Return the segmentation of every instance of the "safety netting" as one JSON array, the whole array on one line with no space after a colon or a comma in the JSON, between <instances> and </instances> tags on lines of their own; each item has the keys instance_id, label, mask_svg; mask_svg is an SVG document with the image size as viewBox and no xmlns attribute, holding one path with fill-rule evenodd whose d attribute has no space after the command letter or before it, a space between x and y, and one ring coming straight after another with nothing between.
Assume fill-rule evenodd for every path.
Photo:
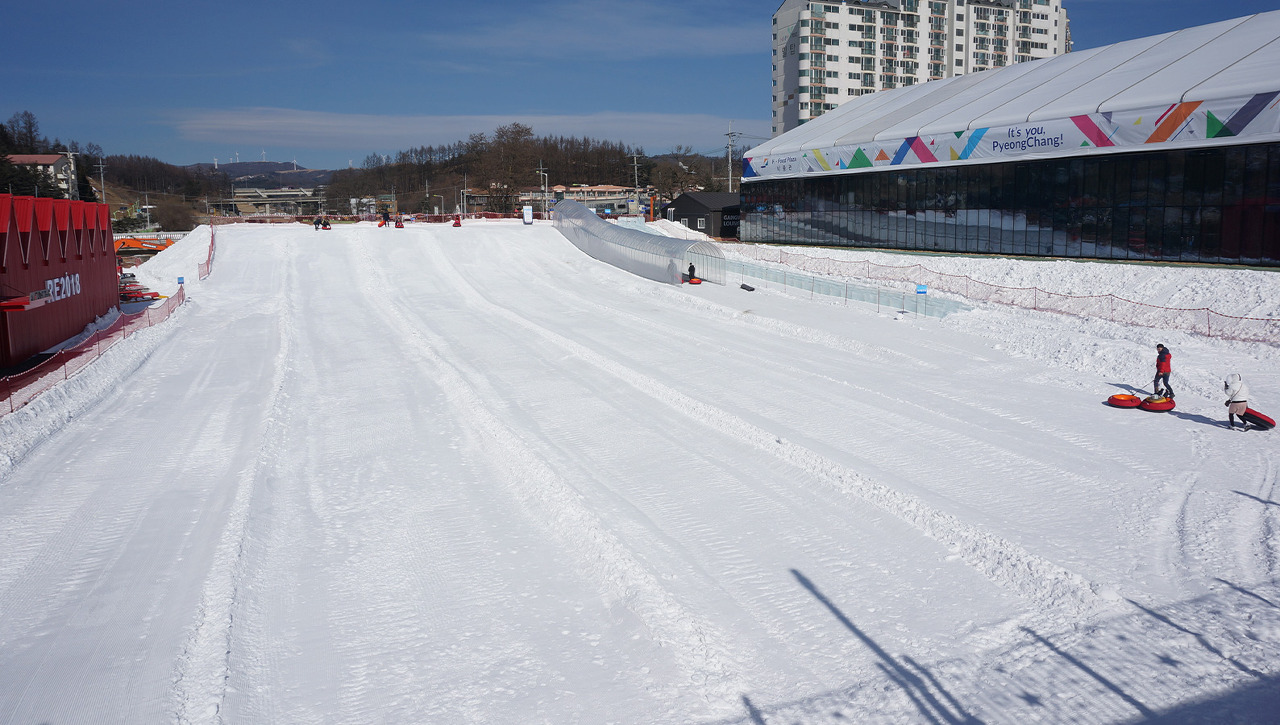
<instances>
[{"instance_id":1,"label":"safety netting","mask_svg":"<svg viewBox=\"0 0 1280 725\"><path fill-rule=\"evenodd\" d=\"M977 280L965 275L943 273L918 264L902 266L881 265L865 260L841 260L798 253L776 248L739 244L734 250L748 257L815 273L902 283L913 285L926 284L932 289L953 294L974 302L987 302L1158 329L1175 329L1217 338L1251 342L1275 343L1280 337L1280 319L1226 315L1209 308L1174 308L1131 300L1112 294L1088 295L1072 295L1049 291L1036 287L1011 287Z\"/></svg>"},{"instance_id":2,"label":"safety netting","mask_svg":"<svg viewBox=\"0 0 1280 725\"><path fill-rule=\"evenodd\" d=\"M553 207L553 222L557 230L579 249L593 258L648 279L671 284L681 284L689 274L691 264L696 277L708 282L725 284L726 276L725 258L719 247L710 241L681 239L656 235L606 222L581 203L563 199Z\"/></svg>"}]
</instances>

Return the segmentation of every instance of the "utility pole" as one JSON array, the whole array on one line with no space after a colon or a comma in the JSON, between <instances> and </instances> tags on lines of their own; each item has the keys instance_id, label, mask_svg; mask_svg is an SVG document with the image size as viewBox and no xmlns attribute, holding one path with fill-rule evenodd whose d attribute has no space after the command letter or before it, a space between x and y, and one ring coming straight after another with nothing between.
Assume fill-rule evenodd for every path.
<instances>
[{"instance_id":1,"label":"utility pole","mask_svg":"<svg viewBox=\"0 0 1280 725\"><path fill-rule=\"evenodd\" d=\"M640 201L640 196L638 178L638 157L637 153L632 155L633 160L634 178L636 203L638 208L642 208Z\"/></svg>"},{"instance_id":2,"label":"utility pole","mask_svg":"<svg viewBox=\"0 0 1280 725\"><path fill-rule=\"evenodd\" d=\"M97 169L100 175L100 192L102 196L101 202L106 203L107 200L105 188L104 171L105 166L103 161L100 159L97 164Z\"/></svg>"},{"instance_id":3,"label":"utility pole","mask_svg":"<svg viewBox=\"0 0 1280 725\"><path fill-rule=\"evenodd\" d=\"M732 150L737 137L741 135L732 131L732 120L729 123L729 132L726 134L729 139L726 148L728 167L728 175L729 192L733 193L733 173Z\"/></svg>"},{"instance_id":4,"label":"utility pole","mask_svg":"<svg viewBox=\"0 0 1280 725\"><path fill-rule=\"evenodd\" d=\"M542 195L544 219L546 218L548 211L548 176L542 160L540 158L539 166L536 170L539 175L540 175L542 184Z\"/></svg>"}]
</instances>

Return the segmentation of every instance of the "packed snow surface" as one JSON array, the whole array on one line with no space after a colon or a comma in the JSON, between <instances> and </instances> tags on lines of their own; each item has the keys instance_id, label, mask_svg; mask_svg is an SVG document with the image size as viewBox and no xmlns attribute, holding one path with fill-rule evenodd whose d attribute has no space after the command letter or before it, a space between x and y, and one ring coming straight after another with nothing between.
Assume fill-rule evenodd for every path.
<instances>
[{"instance_id":1,"label":"packed snow surface","mask_svg":"<svg viewBox=\"0 0 1280 725\"><path fill-rule=\"evenodd\" d=\"M189 302L168 321L116 345L90 367L0 423L0 722L579 723L1124 722L1162 716L1168 722L1272 722L1280 708L1280 432L1227 430L1221 378L1242 373L1263 412L1280 412L1280 353L1275 345L1235 343L991 305L937 319L735 284L674 287L640 279L584 256L547 224L471 223L379 229L372 225L221 227L212 277L194 281L210 235L202 228L138 270L145 284L166 293L185 275ZM1136 288L1151 302L1263 315L1276 313L1280 273L929 257L930 267L990 280L1035 278L1117 294ZM1177 410L1161 414L1105 406L1110 394L1149 389L1157 341L1173 349Z\"/></svg>"}]
</instances>

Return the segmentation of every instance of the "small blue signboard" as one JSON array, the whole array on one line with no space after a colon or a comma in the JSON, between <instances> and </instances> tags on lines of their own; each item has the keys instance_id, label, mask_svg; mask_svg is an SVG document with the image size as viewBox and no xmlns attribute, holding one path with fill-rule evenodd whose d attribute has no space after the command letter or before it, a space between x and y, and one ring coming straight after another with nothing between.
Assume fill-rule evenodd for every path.
<instances>
[{"instance_id":1,"label":"small blue signboard","mask_svg":"<svg viewBox=\"0 0 1280 725\"><path fill-rule=\"evenodd\" d=\"M916 294L927 294L928 287L924 284L918 284L916 287Z\"/></svg>"},{"instance_id":2,"label":"small blue signboard","mask_svg":"<svg viewBox=\"0 0 1280 725\"><path fill-rule=\"evenodd\" d=\"M185 284L184 283L184 277L178 277L177 281L179 285Z\"/></svg>"}]
</instances>

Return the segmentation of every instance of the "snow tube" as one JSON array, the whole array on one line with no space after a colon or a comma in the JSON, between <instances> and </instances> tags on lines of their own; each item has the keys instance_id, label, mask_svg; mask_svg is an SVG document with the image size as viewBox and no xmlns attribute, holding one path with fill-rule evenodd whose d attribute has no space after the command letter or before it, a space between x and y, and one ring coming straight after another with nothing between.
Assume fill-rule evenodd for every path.
<instances>
[{"instance_id":1,"label":"snow tube","mask_svg":"<svg viewBox=\"0 0 1280 725\"><path fill-rule=\"evenodd\" d=\"M385 226L385 221L379 221L377 225L380 228Z\"/></svg>"},{"instance_id":2,"label":"snow tube","mask_svg":"<svg viewBox=\"0 0 1280 725\"><path fill-rule=\"evenodd\" d=\"M694 277L689 279L689 284L701 284L702 280L698 278Z\"/></svg>"},{"instance_id":3,"label":"snow tube","mask_svg":"<svg viewBox=\"0 0 1280 725\"><path fill-rule=\"evenodd\" d=\"M1275 421L1271 418L1259 412L1249 408L1240 417L1247 422L1263 430L1269 430L1275 427Z\"/></svg>"},{"instance_id":4,"label":"snow tube","mask_svg":"<svg viewBox=\"0 0 1280 725\"><path fill-rule=\"evenodd\" d=\"M405 226L403 222L396 221L394 225L394 228L404 228Z\"/></svg>"},{"instance_id":5,"label":"snow tube","mask_svg":"<svg viewBox=\"0 0 1280 725\"><path fill-rule=\"evenodd\" d=\"M1106 402L1113 407L1124 408L1133 408L1137 407L1141 404L1142 400L1135 395L1127 394L1117 394L1109 397Z\"/></svg>"},{"instance_id":6,"label":"snow tube","mask_svg":"<svg viewBox=\"0 0 1280 725\"><path fill-rule=\"evenodd\" d=\"M1169 411L1175 408L1175 403L1173 399L1160 396L1152 395L1142 400L1138 407L1144 410L1156 412L1164 412Z\"/></svg>"}]
</instances>

